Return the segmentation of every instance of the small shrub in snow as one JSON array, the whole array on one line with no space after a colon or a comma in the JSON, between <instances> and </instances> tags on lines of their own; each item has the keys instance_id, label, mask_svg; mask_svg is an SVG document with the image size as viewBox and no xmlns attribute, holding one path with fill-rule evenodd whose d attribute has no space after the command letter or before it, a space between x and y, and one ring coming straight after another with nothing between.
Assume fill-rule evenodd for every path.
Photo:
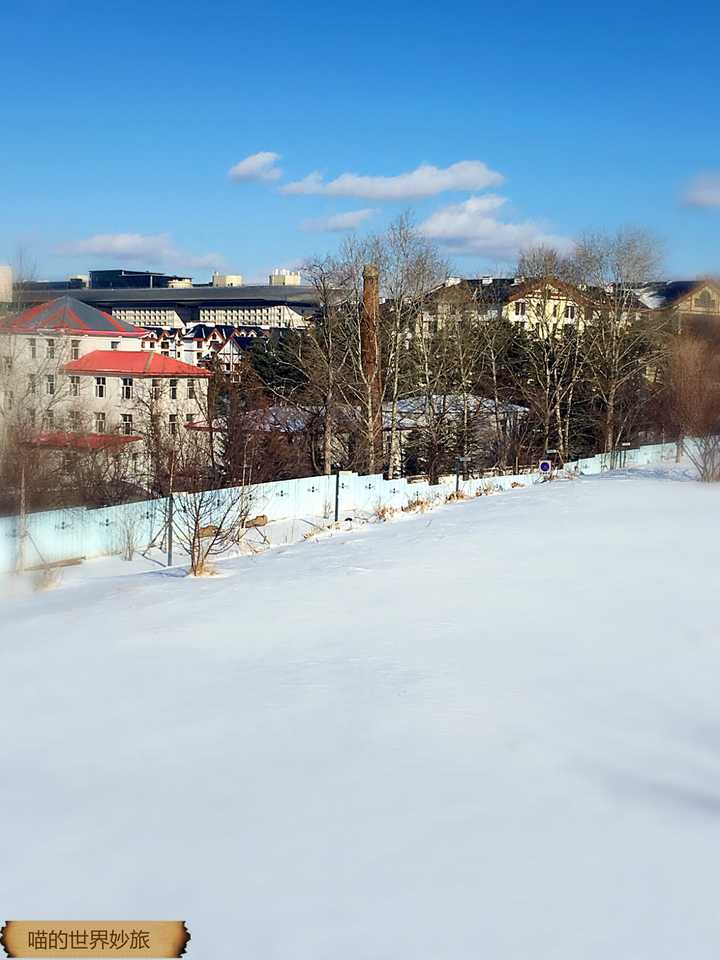
<instances>
[{"instance_id":1,"label":"small shrub in snow","mask_svg":"<svg viewBox=\"0 0 720 960\"><path fill-rule=\"evenodd\" d=\"M381 505L376 508L374 515L377 520L383 522L387 522L395 518L399 512L397 508L386 505Z\"/></svg>"},{"instance_id":2,"label":"small shrub in snow","mask_svg":"<svg viewBox=\"0 0 720 960\"><path fill-rule=\"evenodd\" d=\"M410 501L406 506L402 508L403 512L418 512L423 513L427 512L435 507L436 501L429 498L418 497Z\"/></svg>"},{"instance_id":3,"label":"small shrub in snow","mask_svg":"<svg viewBox=\"0 0 720 960\"><path fill-rule=\"evenodd\" d=\"M475 495L477 497L485 495L495 495L500 493L501 491L495 484L489 483L484 483L476 490Z\"/></svg>"},{"instance_id":4,"label":"small shrub in snow","mask_svg":"<svg viewBox=\"0 0 720 960\"><path fill-rule=\"evenodd\" d=\"M61 582L61 574L59 570L55 568L48 567L40 571L34 582L34 589L40 591L51 590L59 586Z\"/></svg>"}]
</instances>

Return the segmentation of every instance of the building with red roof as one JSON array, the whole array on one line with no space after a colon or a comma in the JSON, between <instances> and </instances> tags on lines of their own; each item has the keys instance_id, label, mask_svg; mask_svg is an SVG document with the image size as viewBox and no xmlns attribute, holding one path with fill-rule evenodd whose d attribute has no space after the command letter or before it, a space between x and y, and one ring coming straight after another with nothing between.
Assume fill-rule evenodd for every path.
<instances>
[{"instance_id":1,"label":"building with red roof","mask_svg":"<svg viewBox=\"0 0 720 960\"><path fill-rule=\"evenodd\" d=\"M164 425L169 438L180 434L180 429L206 417L208 370L142 348L145 331L70 296L63 296L0 321L0 426L23 418L28 432L40 431L39 438L75 436L79 444L89 450L87 437L136 437L142 435L151 419L154 431L158 424ZM101 439L99 449L109 449L113 444ZM39 446L49 446L46 439Z\"/></svg>"},{"instance_id":2,"label":"building with red roof","mask_svg":"<svg viewBox=\"0 0 720 960\"><path fill-rule=\"evenodd\" d=\"M83 336L142 339L144 332L131 324L70 296L63 296L30 308L0 321L0 334L10 334L31 336L48 334L68 336Z\"/></svg>"}]
</instances>

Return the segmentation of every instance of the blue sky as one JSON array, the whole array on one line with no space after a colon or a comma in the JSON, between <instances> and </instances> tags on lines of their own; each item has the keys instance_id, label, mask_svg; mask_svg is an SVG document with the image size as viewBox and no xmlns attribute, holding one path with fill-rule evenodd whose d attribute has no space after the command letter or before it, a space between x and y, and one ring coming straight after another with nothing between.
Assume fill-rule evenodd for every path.
<instances>
[{"instance_id":1,"label":"blue sky","mask_svg":"<svg viewBox=\"0 0 720 960\"><path fill-rule=\"evenodd\" d=\"M719 4L512 2L501 5L364 2L360 5L270 3L261 8L223 2L94 4L79 1L6 5L3 25L0 262L12 261L20 247L37 263L37 276L51 279L108 265L175 270L206 279L213 266L251 278L337 247L348 223L362 231L380 229L401 211L412 210L417 223L444 246L458 272L474 275L513 262L517 247L543 237L562 244L580 231L641 224L664 239L669 276L720 271L720 130L717 123L720 64L715 51L720 19ZM228 171L250 157L239 180Z\"/></svg>"}]
</instances>

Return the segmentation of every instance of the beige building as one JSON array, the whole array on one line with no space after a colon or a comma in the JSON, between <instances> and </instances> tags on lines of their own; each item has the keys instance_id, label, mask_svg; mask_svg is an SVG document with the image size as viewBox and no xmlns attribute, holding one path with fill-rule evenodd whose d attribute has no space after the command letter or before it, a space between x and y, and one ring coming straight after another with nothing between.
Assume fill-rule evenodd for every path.
<instances>
[{"instance_id":1,"label":"beige building","mask_svg":"<svg viewBox=\"0 0 720 960\"><path fill-rule=\"evenodd\" d=\"M301 278L299 272L292 271L285 269L276 269L269 276L269 284L272 286L297 286L301 285Z\"/></svg>"},{"instance_id":2,"label":"beige building","mask_svg":"<svg viewBox=\"0 0 720 960\"><path fill-rule=\"evenodd\" d=\"M0 307L5 304L9 304L13 301L12 269L9 265L0 264Z\"/></svg>"},{"instance_id":3,"label":"beige building","mask_svg":"<svg viewBox=\"0 0 720 960\"><path fill-rule=\"evenodd\" d=\"M239 287L243 285L243 276L239 275L221 274L217 272L213 272L211 282L212 287Z\"/></svg>"}]
</instances>

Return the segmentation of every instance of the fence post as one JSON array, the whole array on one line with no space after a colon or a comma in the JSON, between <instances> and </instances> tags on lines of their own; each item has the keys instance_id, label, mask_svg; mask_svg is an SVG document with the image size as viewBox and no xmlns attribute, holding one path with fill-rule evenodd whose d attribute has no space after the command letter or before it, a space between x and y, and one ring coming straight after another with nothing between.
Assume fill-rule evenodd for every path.
<instances>
[{"instance_id":1,"label":"fence post","mask_svg":"<svg viewBox=\"0 0 720 960\"><path fill-rule=\"evenodd\" d=\"M23 460L21 471L20 496L20 509L18 527L17 559L16 566L17 573L23 573L25 565L25 551L27 532L26 493L25 465Z\"/></svg>"},{"instance_id":2,"label":"fence post","mask_svg":"<svg viewBox=\"0 0 720 960\"><path fill-rule=\"evenodd\" d=\"M171 492L168 501L167 539L167 566L171 567L173 563L173 533L174 511L174 498Z\"/></svg>"}]
</instances>

